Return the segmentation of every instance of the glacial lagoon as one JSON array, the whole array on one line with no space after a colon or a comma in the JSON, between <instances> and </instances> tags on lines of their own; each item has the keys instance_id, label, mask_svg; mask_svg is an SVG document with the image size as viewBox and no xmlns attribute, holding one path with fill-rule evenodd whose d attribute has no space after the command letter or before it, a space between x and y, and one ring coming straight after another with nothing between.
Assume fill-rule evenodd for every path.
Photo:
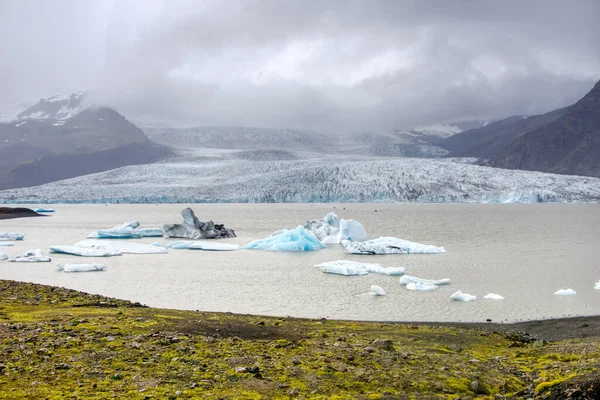
<instances>
[{"instance_id":1,"label":"glacial lagoon","mask_svg":"<svg viewBox=\"0 0 600 400\"><path fill-rule=\"evenodd\" d=\"M0 278L54 285L140 302L153 307L316 318L394 321L434 321L507 322L568 316L600 314L600 291L593 286L600 278L600 205L596 204L198 204L191 205L200 220L211 219L235 230L238 237L218 242L244 245L253 240L266 237L280 228L293 228L309 219L322 218L331 210L344 218L358 220L364 225L370 238L393 236L421 243L445 247L447 253L373 256L347 254L341 245L330 245L324 250L302 253L283 253L249 250L221 252L170 249L168 254L137 255L133 254L106 258L88 258L48 253L50 245L71 245L83 239L92 231L117 225L126 221L139 220L143 227L161 227L166 223L180 222L184 204L137 205L129 204L85 205L55 205L53 216L0 221L0 230L26 233L25 240L0 249L13 257L33 248L40 248L52 257L52 263L23 264L0 261ZM408 275L431 279L451 278L451 283L431 292L410 291L400 284L398 277L373 274L348 277L323 273L312 265L339 259L382 264L386 267L404 267ZM56 270L57 262L95 262L107 265L107 271L84 273L63 273ZM476 302L451 302L448 297L458 290L477 296ZM368 296L372 284L384 288L388 296ZM576 290L576 296L555 296L554 291L569 288ZM498 293L506 298L498 301L483 299L489 293ZM143 238L131 242L152 243L157 238ZM159 239L164 242L176 239Z\"/></svg>"}]
</instances>

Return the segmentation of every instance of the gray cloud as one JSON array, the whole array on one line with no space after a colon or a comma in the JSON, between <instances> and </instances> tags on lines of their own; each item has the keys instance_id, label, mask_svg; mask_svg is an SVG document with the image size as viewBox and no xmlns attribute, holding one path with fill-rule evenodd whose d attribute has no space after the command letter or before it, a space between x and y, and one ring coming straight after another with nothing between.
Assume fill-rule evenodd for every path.
<instances>
[{"instance_id":1,"label":"gray cloud","mask_svg":"<svg viewBox=\"0 0 600 400\"><path fill-rule=\"evenodd\" d=\"M489 118L544 112L577 101L600 77L600 3L594 0L572 2L540 0L491 2L471 1L262 0L230 1L137 0L108 2L62 1L8 1L0 4L1 47L3 54L12 53L10 66L0 66L4 91L0 100L13 101L88 87L93 88L97 100L114 106L130 118L146 122L195 125L238 125L317 128L326 130L389 129L471 118Z\"/></svg>"}]
</instances>

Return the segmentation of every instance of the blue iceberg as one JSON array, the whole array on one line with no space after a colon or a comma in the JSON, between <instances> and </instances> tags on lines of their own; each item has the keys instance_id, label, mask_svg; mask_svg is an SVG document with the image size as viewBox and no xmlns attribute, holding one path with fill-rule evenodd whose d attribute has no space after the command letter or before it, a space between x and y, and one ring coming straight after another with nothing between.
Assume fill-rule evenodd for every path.
<instances>
[{"instance_id":1,"label":"blue iceberg","mask_svg":"<svg viewBox=\"0 0 600 400\"><path fill-rule=\"evenodd\" d=\"M51 208L33 208L32 210L38 213L50 213L55 212L55 210Z\"/></svg>"},{"instance_id":2,"label":"blue iceberg","mask_svg":"<svg viewBox=\"0 0 600 400\"><path fill-rule=\"evenodd\" d=\"M326 247L317 237L314 233L306 229L302 226L298 226L295 230L285 230L285 229L275 232L269 238L256 240L243 247L244 249L278 251L285 252L296 252L320 250Z\"/></svg>"},{"instance_id":3,"label":"blue iceberg","mask_svg":"<svg viewBox=\"0 0 600 400\"><path fill-rule=\"evenodd\" d=\"M10 241L23 240L25 235L23 234L12 232L1 232L0 230L0 240L3 241Z\"/></svg>"}]
</instances>

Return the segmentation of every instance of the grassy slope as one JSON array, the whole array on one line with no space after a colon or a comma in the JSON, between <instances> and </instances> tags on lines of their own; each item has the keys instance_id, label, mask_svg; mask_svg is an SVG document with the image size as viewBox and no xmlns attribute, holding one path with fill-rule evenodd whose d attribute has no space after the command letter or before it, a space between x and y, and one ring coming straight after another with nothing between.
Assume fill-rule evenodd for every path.
<instances>
[{"instance_id":1,"label":"grassy slope","mask_svg":"<svg viewBox=\"0 0 600 400\"><path fill-rule=\"evenodd\" d=\"M463 328L352 322L288 319L146 308L131 303L59 288L0 280L0 398L140 398L278 398L383 398L494 398L495 394L519 398L565 396L565 391L579 390L574 397L595 390L597 383L593 378L600 363L600 340L596 338L574 339L551 343L531 342L521 335ZM489 395L473 393L471 383L478 380ZM375 342L378 338L393 340L393 350Z\"/></svg>"}]
</instances>

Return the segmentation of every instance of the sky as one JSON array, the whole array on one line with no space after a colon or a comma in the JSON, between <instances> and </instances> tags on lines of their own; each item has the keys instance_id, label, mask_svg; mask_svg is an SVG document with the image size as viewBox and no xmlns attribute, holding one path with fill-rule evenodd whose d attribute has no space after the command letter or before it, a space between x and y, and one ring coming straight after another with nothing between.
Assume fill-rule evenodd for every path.
<instances>
[{"instance_id":1,"label":"sky","mask_svg":"<svg viewBox=\"0 0 600 400\"><path fill-rule=\"evenodd\" d=\"M0 11L0 106L86 89L97 103L113 106L130 119L144 125L201 126L244 126L300 128L323 130L389 130L471 119L497 119L512 115L534 115L574 103L586 93L600 77L600 0L516 0L490 1L466 0L117 0L1 0Z\"/></svg>"}]
</instances>

